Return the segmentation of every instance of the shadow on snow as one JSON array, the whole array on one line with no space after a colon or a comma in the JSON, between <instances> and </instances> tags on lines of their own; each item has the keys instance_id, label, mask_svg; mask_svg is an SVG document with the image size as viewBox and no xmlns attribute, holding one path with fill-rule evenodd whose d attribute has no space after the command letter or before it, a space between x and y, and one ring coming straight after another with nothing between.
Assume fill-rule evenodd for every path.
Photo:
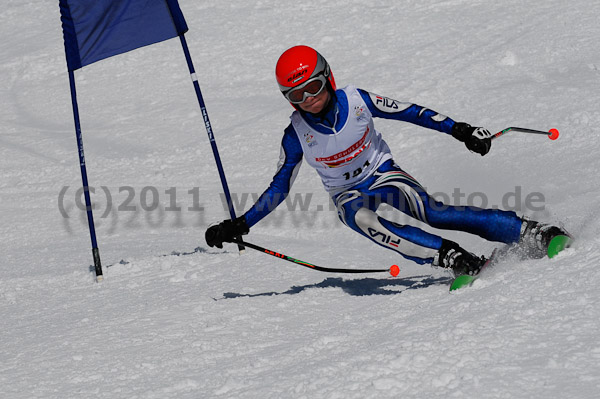
<instances>
[{"instance_id":1,"label":"shadow on snow","mask_svg":"<svg viewBox=\"0 0 600 399\"><path fill-rule=\"evenodd\" d=\"M268 292L256 294L248 294L227 292L223 294L223 297L214 300L239 298L244 297L257 297L281 295L293 295L298 294L308 289L317 288L340 288L345 292L354 296L383 295L396 295L408 290L426 288L430 286L449 283L452 279L448 277L417 276L399 279L378 279L370 278L346 280L341 278L327 278L319 283L300 286L293 286L286 291L280 292Z\"/></svg>"}]
</instances>

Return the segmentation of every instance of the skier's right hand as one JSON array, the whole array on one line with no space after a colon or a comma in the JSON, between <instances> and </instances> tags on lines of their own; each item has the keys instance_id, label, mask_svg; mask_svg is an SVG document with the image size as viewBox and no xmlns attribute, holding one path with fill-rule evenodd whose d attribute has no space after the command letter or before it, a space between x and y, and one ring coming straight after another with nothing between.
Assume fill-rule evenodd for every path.
<instances>
[{"instance_id":1,"label":"skier's right hand","mask_svg":"<svg viewBox=\"0 0 600 399\"><path fill-rule=\"evenodd\" d=\"M231 242L235 238L248 233L249 229L244 216L242 216L232 220L226 220L216 225L210 226L205 233L205 239L207 244L211 247L223 248L223 242Z\"/></svg>"},{"instance_id":2,"label":"skier's right hand","mask_svg":"<svg viewBox=\"0 0 600 399\"><path fill-rule=\"evenodd\" d=\"M456 122L452 129L452 136L458 140L465 143L466 146L470 151L475 152L483 156L487 154L491 147L491 133L486 129L479 127L474 127L466 123L460 122Z\"/></svg>"}]
</instances>

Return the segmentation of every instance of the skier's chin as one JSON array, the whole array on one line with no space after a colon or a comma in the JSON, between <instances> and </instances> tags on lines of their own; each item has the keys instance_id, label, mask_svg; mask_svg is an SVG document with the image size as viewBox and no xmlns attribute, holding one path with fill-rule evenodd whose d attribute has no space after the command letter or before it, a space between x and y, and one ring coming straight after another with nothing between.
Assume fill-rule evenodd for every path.
<instances>
[{"instance_id":1,"label":"skier's chin","mask_svg":"<svg viewBox=\"0 0 600 399\"><path fill-rule=\"evenodd\" d=\"M330 98L327 92L323 91L322 93L314 97L314 101L309 104L304 103L300 105L300 108L306 112L313 114L318 114L324 110Z\"/></svg>"},{"instance_id":2,"label":"skier's chin","mask_svg":"<svg viewBox=\"0 0 600 399\"><path fill-rule=\"evenodd\" d=\"M319 100L307 107L306 107L305 111L310 113L313 114L318 114L323 110L325 106L324 102Z\"/></svg>"}]
</instances>

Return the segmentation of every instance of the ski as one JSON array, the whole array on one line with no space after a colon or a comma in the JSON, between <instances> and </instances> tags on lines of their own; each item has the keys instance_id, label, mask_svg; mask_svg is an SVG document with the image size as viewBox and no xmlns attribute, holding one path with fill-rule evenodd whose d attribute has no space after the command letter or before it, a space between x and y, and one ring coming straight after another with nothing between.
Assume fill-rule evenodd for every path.
<instances>
[{"instance_id":1,"label":"ski","mask_svg":"<svg viewBox=\"0 0 600 399\"><path fill-rule=\"evenodd\" d=\"M474 281L478 278L484 270L488 266L495 261L499 249L495 249L490 256L481 268L478 274L474 275L460 275L455 278L452 282L450 286L450 291L457 290L464 287L472 285Z\"/></svg>"},{"instance_id":2,"label":"ski","mask_svg":"<svg viewBox=\"0 0 600 399\"><path fill-rule=\"evenodd\" d=\"M547 254L549 258L552 258L566 248L570 247L572 242L572 238L568 236L564 235L558 235L551 240L548 246Z\"/></svg>"},{"instance_id":3,"label":"ski","mask_svg":"<svg viewBox=\"0 0 600 399\"><path fill-rule=\"evenodd\" d=\"M473 276L469 275L461 275L456 277L450 285L450 292L467 286L471 286L476 279L478 279L485 268L497 261L499 254L499 250L495 249L478 274ZM547 253L548 258L552 258L562 251L570 246L573 240L572 237L565 235L558 235L551 240L548 246Z\"/></svg>"}]
</instances>

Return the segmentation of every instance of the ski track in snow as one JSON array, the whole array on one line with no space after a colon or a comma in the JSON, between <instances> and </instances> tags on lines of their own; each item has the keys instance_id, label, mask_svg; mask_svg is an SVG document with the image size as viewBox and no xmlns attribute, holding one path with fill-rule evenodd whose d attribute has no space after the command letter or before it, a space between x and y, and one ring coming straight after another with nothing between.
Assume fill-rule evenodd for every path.
<instances>
[{"instance_id":1,"label":"ski track in snow","mask_svg":"<svg viewBox=\"0 0 600 399\"><path fill-rule=\"evenodd\" d=\"M278 92L272 73L280 52L300 42L314 46L329 60L339 86L350 84L400 100L417 102L449 116L498 131L508 126L561 130L557 142L511 133L496 141L485 159L470 153L453 139L399 122L375 121L399 163L433 193L485 192L490 205L500 205L506 193L522 193L513 205L521 206L529 193L543 193L544 211L520 210L545 221L561 222L578 237L575 245L552 260L504 260L468 289L448 294L449 275L441 270L409 263L350 231L339 223L314 172L304 165L291 194L312 195L308 211L279 209L253 229L247 240L328 267L401 267L400 277L335 275L316 272L248 250L240 257L234 246L207 248L202 237L208 224L226 218L219 195L221 187L180 45L174 39L93 64L76 73L88 174L94 193L97 233L106 281L94 284L86 216L76 208L75 192L81 185L57 1L7 0L1 12L0 91L0 398L596 398L600 392L599 223L600 51L597 1L507 1L496 4L482 0L361 1L179 1L190 29L188 39L229 183L244 210L252 203L241 193L259 193L267 187L277 162L281 135L291 109ZM479 253L489 253L494 245L463 233L437 232ZM144 212L141 201L143 193L158 196L158 209ZM136 211L124 210L129 193Z\"/></svg>"}]
</instances>

